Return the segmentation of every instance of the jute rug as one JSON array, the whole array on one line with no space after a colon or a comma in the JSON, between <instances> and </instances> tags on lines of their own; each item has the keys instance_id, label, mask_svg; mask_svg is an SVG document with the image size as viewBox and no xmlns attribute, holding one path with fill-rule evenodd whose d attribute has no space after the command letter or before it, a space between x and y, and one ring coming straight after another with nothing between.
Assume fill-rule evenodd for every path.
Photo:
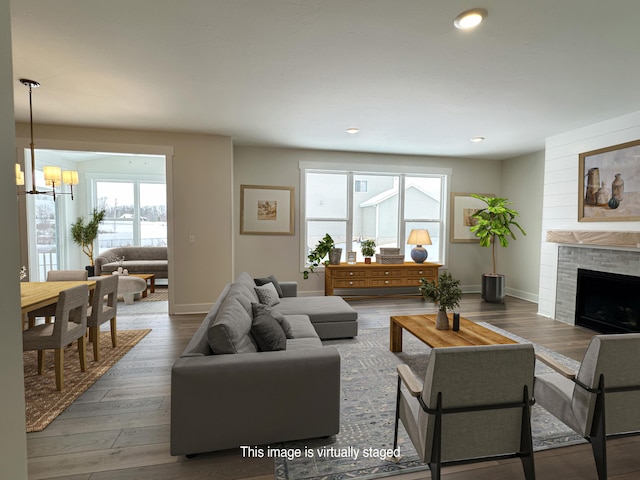
<instances>
[{"instance_id":1,"label":"jute rug","mask_svg":"<svg viewBox=\"0 0 640 480\"><path fill-rule=\"evenodd\" d=\"M140 302L149 302L164 301L168 301L168 288L164 287L160 287L156 286L154 293L148 293L147 297L139 299Z\"/></svg>"},{"instance_id":2,"label":"jute rug","mask_svg":"<svg viewBox=\"0 0 640 480\"><path fill-rule=\"evenodd\" d=\"M368 480L417 471L429 470L427 466L421 463L412 444L402 426L400 427L399 444L402 460L396 464L377 457L375 452L392 448L395 414L395 401L397 380L396 365L403 363L408 364L418 377L423 379L430 348L406 331L403 336L403 353L393 353L389 351L389 328L362 329L356 338L322 342L337 347L341 356L341 419L340 432L331 438L281 443L274 446L290 452L303 452L299 458L275 457L275 475L277 480L342 480L351 479ZM584 442L583 439L538 405L532 407L532 431L535 451ZM577 368L578 362L534 344L536 350L543 351L570 368ZM485 323L481 324L521 343L532 343ZM537 362L536 373L549 372L549 368ZM304 453L312 451L316 454L311 458Z\"/></svg>"},{"instance_id":3,"label":"jute rug","mask_svg":"<svg viewBox=\"0 0 640 480\"><path fill-rule=\"evenodd\" d=\"M45 373L41 376L37 374L37 351L24 352L23 357L24 367L26 415L27 432L34 432L41 431L59 415L76 399L152 330L118 330L118 347L112 349L109 331L100 332L101 359L98 363L93 361L93 355L92 344L88 341L86 353L87 367L85 373L80 370L77 342L65 349L64 356L64 377L65 387L63 391L57 391L55 384L54 358L53 351L47 351L45 359Z\"/></svg>"}]
</instances>

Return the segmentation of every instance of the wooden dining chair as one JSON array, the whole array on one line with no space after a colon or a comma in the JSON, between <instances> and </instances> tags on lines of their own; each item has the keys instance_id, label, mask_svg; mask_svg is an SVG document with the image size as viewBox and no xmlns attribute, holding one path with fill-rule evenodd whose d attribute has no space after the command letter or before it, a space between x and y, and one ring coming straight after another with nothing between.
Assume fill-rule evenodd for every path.
<instances>
[{"instance_id":1,"label":"wooden dining chair","mask_svg":"<svg viewBox=\"0 0 640 480\"><path fill-rule=\"evenodd\" d=\"M96 279L96 286L93 295L92 303L87 312L87 323L89 330L89 339L93 345L93 349L94 361L99 361L100 357L100 325L108 321L110 321L112 347L116 348L117 344L116 317L117 313L117 294L119 275L102 276Z\"/></svg>"},{"instance_id":2,"label":"wooden dining chair","mask_svg":"<svg viewBox=\"0 0 640 480\"><path fill-rule=\"evenodd\" d=\"M54 281L86 281L88 278L88 272L85 270L51 270L47 272L47 282ZM51 319L55 314L56 308L56 304L52 304L33 311L28 313L28 321L29 329L35 325L36 318L41 317L45 317L45 323L51 323Z\"/></svg>"},{"instance_id":3,"label":"wooden dining chair","mask_svg":"<svg viewBox=\"0 0 640 480\"><path fill-rule=\"evenodd\" d=\"M44 370L45 350L54 349L56 389L60 391L64 389L64 348L75 340L78 340L78 348L81 371L86 371L85 351L87 323L87 309L89 290L88 285L82 285L62 291L59 295L55 313L54 323L37 325L23 332L23 351L38 350L38 374L42 375Z\"/></svg>"}]
</instances>

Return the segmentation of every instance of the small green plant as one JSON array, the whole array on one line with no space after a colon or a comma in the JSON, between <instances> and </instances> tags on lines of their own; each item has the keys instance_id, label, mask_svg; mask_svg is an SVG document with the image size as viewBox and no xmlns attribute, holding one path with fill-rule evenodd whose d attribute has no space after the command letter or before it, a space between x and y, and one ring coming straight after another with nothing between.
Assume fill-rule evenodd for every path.
<instances>
[{"instance_id":1,"label":"small green plant","mask_svg":"<svg viewBox=\"0 0 640 480\"><path fill-rule=\"evenodd\" d=\"M444 272L439 277L437 282L427 280L424 278L419 279L421 284L419 289L423 297L438 305L439 310L443 311L452 310L458 306L462 296L462 292L460 288L460 281L454 279L449 272Z\"/></svg>"},{"instance_id":2,"label":"small green plant","mask_svg":"<svg viewBox=\"0 0 640 480\"><path fill-rule=\"evenodd\" d=\"M486 207L477 211L471 216L478 222L469 229L480 239L480 246L485 247L492 246L493 273L496 274L496 255L495 248L497 239L502 247L508 247L508 236L515 240L516 238L511 228L516 226L524 236L526 231L514 220L520 214L516 211L507 207L510 203L506 198L490 197L475 194L471 194L471 196L486 203Z\"/></svg>"},{"instance_id":3,"label":"small green plant","mask_svg":"<svg viewBox=\"0 0 640 480\"><path fill-rule=\"evenodd\" d=\"M367 240L362 240L360 245L361 249L361 252L364 257L373 257L375 254L376 244L374 240L365 239Z\"/></svg>"},{"instance_id":4,"label":"small green plant","mask_svg":"<svg viewBox=\"0 0 640 480\"><path fill-rule=\"evenodd\" d=\"M106 213L104 209L100 210L94 209L91 216L91 218L86 224L83 217L78 217L71 227L71 236L74 242L75 243L81 246L83 253L88 256L91 267L94 265L94 260L93 256L94 248L94 242L98 234L99 225L103 220Z\"/></svg>"},{"instance_id":5,"label":"small green plant","mask_svg":"<svg viewBox=\"0 0 640 480\"><path fill-rule=\"evenodd\" d=\"M308 279L311 272L315 273L313 270L321 264L325 265L329 263L329 260L324 260L335 247L335 243L331 236L327 233L318 243L314 249L309 252L308 256L309 268L303 272L304 279Z\"/></svg>"}]
</instances>

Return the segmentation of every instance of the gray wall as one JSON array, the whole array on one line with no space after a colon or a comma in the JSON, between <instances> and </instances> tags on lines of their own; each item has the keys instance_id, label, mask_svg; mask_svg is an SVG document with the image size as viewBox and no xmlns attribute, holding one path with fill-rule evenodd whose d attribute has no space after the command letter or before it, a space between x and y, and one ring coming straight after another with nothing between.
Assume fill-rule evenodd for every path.
<instances>
[{"instance_id":1,"label":"gray wall","mask_svg":"<svg viewBox=\"0 0 640 480\"><path fill-rule=\"evenodd\" d=\"M16 161L13 92L14 75L0 75L0 156L2 169L0 195L2 208L0 212L0 223L3 227L5 234L0 236L0 247L6 264L0 277L0 303L2 311L2 321L0 325L0 376L2 383L0 390L0 478L21 480L27 478L26 440L23 369L22 362L22 346L20 296L18 277L19 267L19 241L14 166ZM0 69L4 72L12 72L11 31L9 9L10 0L0 0Z\"/></svg>"},{"instance_id":2,"label":"gray wall","mask_svg":"<svg viewBox=\"0 0 640 480\"><path fill-rule=\"evenodd\" d=\"M322 162L339 165L347 164L416 166L452 169L450 191L490 193L510 196L514 201L514 208L521 210L523 225L529 235L513 243L514 253L510 252L511 248L501 253L499 266L509 264L507 269L509 293L535 300L537 292L540 227L539 213L542 194L542 172L544 157L542 152L513 160L495 161L414 156L249 147L235 146L234 151L234 192L235 204L234 217L239 223L239 208L240 184L255 185L295 186L295 236L281 236L240 235L238 227L233 232L235 249L234 266L236 272L247 271L256 276L273 274L280 278L299 281L299 290L304 294L323 293L323 275L311 275L310 280L303 280L300 265L300 182L299 161ZM460 279L465 291L479 291L481 273L491 271L491 255L489 250L470 243L449 244L447 267L455 277Z\"/></svg>"}]
</instances>

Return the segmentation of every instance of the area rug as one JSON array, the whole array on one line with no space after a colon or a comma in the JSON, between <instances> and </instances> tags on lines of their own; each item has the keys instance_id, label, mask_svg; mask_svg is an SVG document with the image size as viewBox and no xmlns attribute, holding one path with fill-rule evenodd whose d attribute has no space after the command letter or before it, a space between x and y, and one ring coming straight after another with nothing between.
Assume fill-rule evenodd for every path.
<instances>
[{"instance_id":1,"label":"area rug","mask_svg":"<svg viewBox=\"0 0 640 480\"><path fill-rule=\"evenodd\" d=\"M41 376L37 374L37 351L24 352L23 357L24 367L26 415L27 432L36 432L44 429L74 401L152 330L118 330L118 344L117 348L112 348L110 334L107 330L100 335L101 357L100 362L94 362L92 344L87 342L86 358L87 363L85 372L81 372L77 349L77 341L65 349L64 356L64 375L65 387L63 391L57 391L55 384L54 358L53 351L47 351L45 358L45 373Z\"/></svg>"},{"instance_id":2,"label":"area rug","mask_svg":"<svg viewBox=\"0 0 640 480\"><path fill-rule=\"evenodd\" d=\"M164 287L160 287L156 286L154 293L148 293L146 297L139 300L141 302L151 302L164 301L168 301L168 288Z\"/></svg>"},{"instance_id":3,"label":"area rug","mask_svg":"<svg viewBox=\"0 0 640 480\"><path fill-rule=\"evenodd\" d=\"M396 366L402 363L407 363L419 377L423 377L430 348L407 332L403 336L403 352L393 353L389 351L389 333L387 328L362 329L355 339L322 342L337 347L341 356L341 424L339 434L328 438L283 443L275 446L289 452L302 452L301 457L288 459L284 456L275 456L275 475L277 480L333 480L356 479L367 480L429 469L418 458L415 450L402 426L400 428L399 445L402 458L398 464L381 459L379 454L393 447L393 438L397 381ZM532 409L532 431L535 451L584 442L583 438L576 434L540 406L534 405ZM543 351L568 367L577 368L578 362L534 344L537 351ZM521 343L532 343L485 323L481 324ZM549 368L537 362L536 373L549 372ZM306 452L314 452L313 457Z\"/></svg>"}]
</instances>

